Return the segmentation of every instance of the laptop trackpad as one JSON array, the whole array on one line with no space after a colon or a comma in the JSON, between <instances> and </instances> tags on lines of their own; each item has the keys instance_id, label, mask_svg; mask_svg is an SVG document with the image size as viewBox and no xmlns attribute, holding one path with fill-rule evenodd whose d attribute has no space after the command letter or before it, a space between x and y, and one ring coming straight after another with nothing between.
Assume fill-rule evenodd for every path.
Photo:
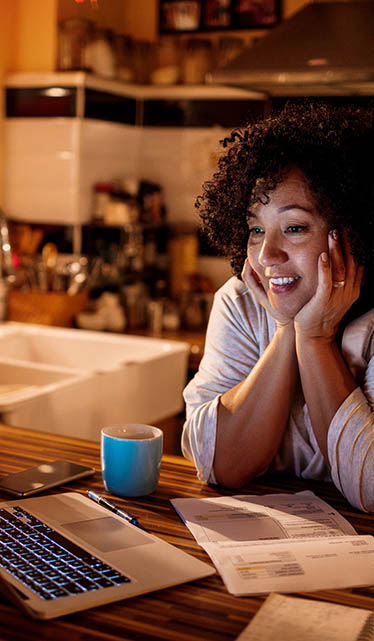
<instances>
[{"instance_id":1,"label":"laptop trackpad","mask_svg":"<svg viewBox=\"0 0 374 641\"><path fill-rule=\"evenodd\" d=\"M78 537L83 541L103 552L108 552L146 544L153 543L153 540L142 534L140 530L136 530L117 519L110 517L106 517L70 523L64 523L63 528L74 535Z\"/></svg>"}]
</instances>

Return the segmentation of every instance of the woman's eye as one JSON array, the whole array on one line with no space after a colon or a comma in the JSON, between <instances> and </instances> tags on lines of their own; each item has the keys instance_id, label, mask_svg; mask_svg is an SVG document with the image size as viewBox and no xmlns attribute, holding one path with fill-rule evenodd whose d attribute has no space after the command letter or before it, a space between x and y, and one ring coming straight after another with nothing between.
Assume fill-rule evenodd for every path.
<instances>
[{"instance_id":1,"label":"woman's eye","mask_svg":"<svg viewBox=\"0 0 374 641\"><path fill-rule=\"evenodd\" d=\"M298 233L303 232L307 230L307 226L303 225L290 225L286 228L285 233Z\"/></svg>"},{"instance_id":2,"label":"woman's eye","mask_svg":"<svg viewBox=\"0 0 374 641\"><path fill-rule=\"evenodd\" d=\"M249 229L249 237L252 238L260 235L264 233L264 231L262 228L258 227L253 227Z\"/></svg>"}]
</instances>

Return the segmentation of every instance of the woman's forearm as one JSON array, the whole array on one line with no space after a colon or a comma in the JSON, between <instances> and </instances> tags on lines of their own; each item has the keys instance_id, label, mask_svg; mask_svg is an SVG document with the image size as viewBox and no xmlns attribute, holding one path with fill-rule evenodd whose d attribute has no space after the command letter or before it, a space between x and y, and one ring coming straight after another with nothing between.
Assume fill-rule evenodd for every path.
<instances>
[{"instance_id":1,"label":"woman's forearm","mask_svg":"<svg viewBox=\"0 0 374 641\"><path fill-rule=\"evenodd\" d=\"M292 326L279 327L264 353L250 373L243 381L221 396L218 411L214 470L217 481L230 487L241 487L265 469L272 461L279 447L288 419L297 380L297 365L294 330Z\"/></svg>"},{"instance_id":2,"label":"woman's forearm","mask_svg":"<svg viewBox=\"0 0 374 641\"><path fill-rule=\"evenodd\" d=\"M331 422L338 409L344 401L357 386L356 382L346 364L335 340L320 338L305 339L296 332L296 350L301 382L313 429L321 451L328 463L327 439L328 431Z\"/></svg>"}]
</instances>

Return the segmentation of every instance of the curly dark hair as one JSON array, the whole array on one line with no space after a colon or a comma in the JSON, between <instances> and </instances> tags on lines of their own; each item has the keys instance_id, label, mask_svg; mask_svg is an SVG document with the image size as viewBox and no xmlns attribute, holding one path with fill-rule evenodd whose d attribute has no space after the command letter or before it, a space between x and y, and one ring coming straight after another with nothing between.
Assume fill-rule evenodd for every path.
<instances>
[{"instance_id":1,"label":"curly dark hair","mask_svg":"<svg viewBox=\"0 0 374 641\"><path fill-rule=\"evenodd\" d=\"M248 232L247 216L249 208L258 200L265 201L290 167L297 167L303 172L314 195L318 212L327 220L330 228L347 229L352 253L360 264L365 265L366 281L374 266L374 110L352 106L338 107L316 102L290 103L278 114L242 128L235 129L221 143L224 149L218 161L218 170L203 186L203 193L197 199L195 205L200 213L202 230L220 253L228 257L234 274L240 277L246 255ZM374 305L373 295L365 307Z\"/></svg>"}]
</instances>

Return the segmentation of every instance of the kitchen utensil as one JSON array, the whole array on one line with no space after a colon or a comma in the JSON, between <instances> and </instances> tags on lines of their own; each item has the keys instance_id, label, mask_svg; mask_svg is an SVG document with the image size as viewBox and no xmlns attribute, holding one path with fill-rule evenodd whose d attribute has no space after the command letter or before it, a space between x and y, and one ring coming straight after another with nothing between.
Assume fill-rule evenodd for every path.
<instances>
[{"instance_id":1,"label":"kitchen utensil","mask_svg":"<svg viewBox=\"0 0 374 641\"><path fill-rule=\"evenodd\" d=\"M56 269L58 253L57 246L53 243L50 242L45 244L42 250L42 260L44 268L46 273L47 285L47 289L51 290Z\"/></svg>"}]
</instances>

